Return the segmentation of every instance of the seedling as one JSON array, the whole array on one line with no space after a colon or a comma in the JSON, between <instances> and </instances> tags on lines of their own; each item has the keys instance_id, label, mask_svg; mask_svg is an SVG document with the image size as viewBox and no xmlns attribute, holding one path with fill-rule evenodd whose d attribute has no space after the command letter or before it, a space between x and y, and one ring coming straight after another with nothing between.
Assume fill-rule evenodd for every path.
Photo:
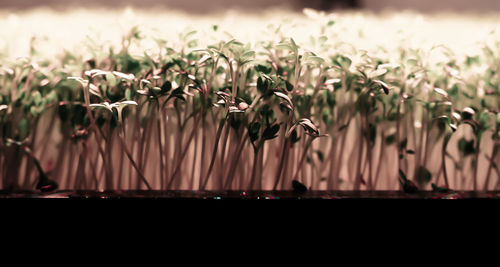
<instances>
[{"instance_id":1,"label":"seedling","mask_svg":"<svg viewBox=\"0 0 500 267\"><path fill-rule=\"evenodd\" d=\"M43 58L35 42L31 42L31 56L0 64L0 171L3 190L31 189L46 191L60 189L124 190L293 190L299 194L309 190L402 190L408 193L430 190L445 192L449 190L491 190L500 188L498 161L500 123L499 80L500 45L486 45L481 53L464 57L441 45L428 50L407 48L401 41L399 49L361 49L354 44L347 44L332 18L317 14L321 21L311 23L310 37L288 36L287 25L272 26L253 42L236 39L219 24L210 23L207 29L188 29L177 35L147 37L139 26L124 34L119 46L107 46L92 38L87 39L87 51L63 51L60 58ZM144 40L158 45L146 48ZM434 57L431 53L440 53L441 57Z\"/></svg>"}]
</instances>

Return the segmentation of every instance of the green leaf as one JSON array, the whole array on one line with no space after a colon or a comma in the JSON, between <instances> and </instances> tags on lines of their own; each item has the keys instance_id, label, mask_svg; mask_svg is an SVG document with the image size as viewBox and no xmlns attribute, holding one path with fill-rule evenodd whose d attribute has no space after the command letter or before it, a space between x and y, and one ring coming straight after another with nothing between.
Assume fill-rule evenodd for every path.
<instances>
[{"instance_id":1,"label":"green leaf","mask_svg":"<svg viewBox=\"0 0 500 267\"><path fill-rule=\"evenodd\" d=\"M255 122L255 123L250 124L248 131L249 131L249 135L250 139L253 143L255 141L259 138L259 134L260 128L261 126L259 122Z\"/></svg>"},{"instance_id":2,"label":"green leaf","mask_svg":"<svg viewBox=\"0 0 500 267\"><path fill-rule=\"evenodd\" d=\"M479 118L479 122L482 126L483 127L485 128L489 122L490 120L490 116L489 112L485 111L481 113Z\"/></svg>"},{"instance_id":3,"label":"green leaf","mask_svg":"<svg viewBox=\"0 0 500 267\"><path fill-rule=\"evenodd\" d=\"M330 113L328 109L324 109L322 112L322 121L326 124L328 125L330 121Z\"/></svg>"},{"instance_id":4,"label":"green leaf","mask_svg":"<svg viewBox=\"0 0 500 267\"><path fill-rule=\"evenodd\" d=\"M102 98L101 90L98 88L100 87L98 87L91 83L90 85L89 83L89 92L94 95L100 98Z\"/></svg>"},{"instance_id":5,"label":"green leaf","mask_svg":"<svg viewBox=\"0 0 500 267\"><path fill-rule=\"evenodd\" d=\"M395 121L397 120L397 116L398 116L396 112L390 112L392 113L388 114L387 119L389 121Z\"/></svg>"},{"instance_id":6,"label":"green leaf","mask_svg":"<svg viewBox=\"0 0 500 267\"><path fill-rule=\"evenodd\" d=\"M309 60L317 64L322 64L326 61L324 59L318 56L311 56L307 58Z\"/></svg>"},{"instance_id":7,"label":"green leaf","mask_svg":"<svg viewBox=\"0 0 500 267\"><path fill-rule=\"evenodd\" d=\"M407 141L408 141L406 137L404 140L400 142L400 146L399 144L400 151L405 150L407 145Z\"/></svg>"},{"instance_id":8,"label":"green leaf","mask_svg":"<svg viewBox=\"0 0 500 267\"><path fill-rule=\"evenodd\" d=\"M344 70L348 70L350 67L352 63L352 61L349 57L341 55L337 55L337 56L333 58L333 64L337 65L338 66Z\"/></svg>"},{"instance_id":9,"label":"green leaf","mask_svg":"<svg viewBox=\"0 0 500 267\"><path fill-rule=\"evenodd\" d=\"M458 143L458 147L459 151L463 153L465 157L466 156L471 155L475 153L474 140L467 141L465 138L461 138Z\"/></svg>"},{"instance_id":10,"label":"green leaf","mask_svg":"<svg viewBox=\"0 0 500 267\"><path fill-rule=\"evenodd\" d=\"M105 76L106 78L106 79L111 87L113 87L117 85L117 81L116 76L109 72L108 73L107 72Z\"/></svg>"},{"instance_id":11,"label":"green leaf","mask_svg":"<svg viewBox=\"0 0 500 267\"><path fill-rule=\"evenodd\" d=\"M40 106L42 103L42 97L39 91L35 91L31 94L33 102L36 106Z\"/></svg>"},{"instance_id":12,"label":"green leaf","mask_svg":"<svg viewBox=\"0 0 500 267\"><path fill-rule=\"evenodd\" d=\"M244 53L241 57L243 59L247 59L255 57L255 52L253 51L248 51Z\"/></svg>"},{"instance_id":13,"label":"green leaf","mask_svg":"<svg viewBox=\"0 0 500 267\"><path fill-rule=\"evenodd\" d=\"M295 129L291 131L290 138L292 144L293 144L297 142L302 138L300 137L298 137L297 131Z\"/></svg>"},{"instance_id":14,"label":"green leaf","mask_svg":"<svg viewBox=\"0 0 500 267\"><path fill-rule=\"evenodd\" d=\"M319 150L317 150L315 151L317 155L319 160L322 162L323 162L324 158L324 157L323 153Z\"/></svg>"},{"instance_id":15,"label":"green leaf","mask_svg":"<svg viewBox=\"0 0 500 267\"><path fill-rule=\"evenodd\" d=\"M268 127L265 129L262 136L264 140L270 140L278 136L277 135L277 134L280 128L280 126L279 124L275 124L275 125Z\"/></svg>"},{"instance_id":16,"label":"green leaf","mask_svg":"<svg viewBox=\"0 0 500 267\"><path fill-rule=\"evenodd\" d=\"M409 59L405 62L407 62L407 65L412 66L417 66L418 64L418 60L413 58Z\"/></svg>"},{"instance_id":17,"label":"green leaf","mask_svg":"<svg viewBox=\"0 0 500 267\"><path fill-rule=\"evenodd\" d=\"M390 90L389 86L384 82L380 80L374 80L374 82L378 84L383 90L386 95L388 95Z\"/></svg>"},{"instance_id":18,"label":"green leaf","mask_svg":"<svg viewBox=\"0 0 500 267\"><path fill-rule=\"evenodd\" d=\"M128 87L125 91L125 98L128 100L132 100L133 98L132 94L132 90L129 88Z\"/></svg>"},{"instance_id":19,"label":"green leaf","mask_svg":"<svg viewBox=\"0 0 500 267\"><path fill-rule=\"evenodd\" d=\"M381 69L377 69L373 71L371 71L368 75L368 76L370 79L384 75L388 70L383 68Z\"/></svg>"},{"instance_id":20,"label":"green leaf","mask_svg":"<svg viewBox=\"0 0 500 267\"><path fill-rule=\"evenodd\" d=\"M395 142L396 138L395 139L395 134L394 134L387 136L385 140L385 142L388 146L389 145Z\"/></svg>"},{"instance_id":21,"label":"green leaf","mask_svg":"<svg viewBox=\"0 0 500 267\"><path fill-rule=\"evenodd\" d=\"M166 93L172 89L172 85L170 81L165 81L165 82L161 87L161 93Z\"/></svg>"},{"instance_id":22,"label":"green leaf","mask_svg":"<svg viewBox=\"0 0 500 267\"><path fill-rule=\"evenodd\" d=\"M258 65L254 66L254 69L258 72L260 72L266 74L270 74L272 70L272 68L264 66L265 65Z\"/></svg>"},{"instance_id":23,"label":"green leaf","mask_svg":"<svg viewBox=\"0 0 500 267\"><path fill-rule=\"evenodd\" d=\"M448 93L444 90L440 88L434 88L434 92L435 92L446 98L448 98Z\"/></svg>"},{"instance_id":24,"label":"green leaf","mask_svg":"<svg viewBox=\"0 0 500 267\"><path fill-rule=\"evenodd\" d=\"M473 119L473 117L475 114L475 110L470 107L465 107L467 108L464 108L461 115L462 115L463 120L469 120Z\"/></svg>"},{"instance_id":25,"label":"green leaf","mask_svg":"<svg viewBox=\"0 0 500 267\"><path fill-rule=\"evenodd\" d=\"M369 140L373 143L375 142L376 136L376 126L374 124L370 123L369 126Z\"/></svg>"},{"instance_id":26,"label":"green leaf","mask_svg":"<svg viewBox=\"0 0 500 267\"><path fill-rule=\"evenodd\" d=\"M267 89L267 80L263 80L260 76L257 80L257 88L259 92L264 93Z\"/></svg>"},{"instance_id":27,"label":"green leaf","mask_svg":"<svg viewBox=\"0 0 500 267\"><path fill-rule=\"evenodd\" d=\"M32 115L36 117L37 115L38 117L38 111L36 107L35 106L31 106L30 108L30 112Z\"/></svg>"},{"instance_id":28,"label":"green leaf","mask_svg":"<svg viewBox=\"0 0 500 267\"><path fill-rule=\"evenodd\" d=\"M324 90L324 92L328 106L331 108L333 108L335 106L336 102L335 94L328 91L329 90Z\"/></svg>"},{"instance_id":29,"label":"green leaf","mask_svg":"<svg viewBox=\"0 0 500 267\"><path fill-rule=\"evenodd\" d=\"M293 108L294 106L290 98L285 94L281 92L277 91L273 93L275 94L275 95L285 100L290 107Z\"/></svg>"},{"instance_id":30,"label":"green leaf","mask_svg":"<svg viewBox=\"0 0 500 267\"><path fill-rule=\"evenodd\" d=\"M285 43L278 43L280 44L276 44L275 47L278 49L284 50L288 50L293 51L292 47L289 44Z\"/></svg>"},{"instance_id":31,"label":"green leaf","mask_svg":"<svg viewBox=\"0 0 500 267\"><path fill-rule=\"evenodd\" d=\"M307 191L307 187L303 184L296 180L293 180L292 183L292 187L294 192L300 194L302 194L306 192Z\"/></svg>"},{"instance_id":32,"label":"green leaf","mask_svg":"<svg viewBox=\"0 0 500 267\"><path fill-rule=\"evenodd\" d=\"M424 185L430 182L432 178L432 176L430 172L423 166L419 166L417 170L416 176L415 178L417 182L421 185Z\"/></svg>"},{"instance_id":33,"label":"green leaf","mask_svg":"<svg viewBox=\"0 0 500 267\"><path fill-rule=\"evenodd\" d=\"M285 84L287 91L291 92L293 90L293 86L290 82L285 80Z\"/></svg>"},{"instance_id":34,"label":"green leaf","mask_svg":"<svg viewBox=\"0 0 500 267\"><path fill-rule=\"evenodd\" d=\"M349 126L349 123L346 124L341 126L340 126L338 130L339 132L345 129Z\"/></svg>"},{"instance_id":35,"label":"green leaf","mask_svg":"<svg viewBox=\"0 0 500 267\"><path fill-rule=\"evenodd\" d=\"M290 41L291 47L293 50L296 55L298 52L298 47L295 42L293 38L290 38Z\"/></svg>"},{"instance_id":36,"label":"green leaf","mask_svg":"<svg viewBox=\"0 0 500 267\"><path fill-rule=\"evenodd\" d=\"M305 119L299 119L298 124L299 124L306 130L307 134L314 136L318 136L319 135L319 131L317 127L313 124L311 120L303 118Z\"/></svg>"},{"instance_id":37,"label":"green leaf","mask_svg":"<svg viewBox=\"0 0 500 267\"><path fill-rule=\"evenodd\" d=\"M22 139L28 135L29 131L29 123L27 119L25 117L18 122L18 127L19 133Z\"/></svg>"}]
</instances>

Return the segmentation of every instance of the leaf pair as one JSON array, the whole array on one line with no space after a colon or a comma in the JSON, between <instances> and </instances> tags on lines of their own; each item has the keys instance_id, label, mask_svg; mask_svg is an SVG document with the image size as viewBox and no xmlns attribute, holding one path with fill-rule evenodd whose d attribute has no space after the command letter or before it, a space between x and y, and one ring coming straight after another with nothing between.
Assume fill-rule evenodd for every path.
<instances>
[{"instance_id":1,"label":"leaf pair","mask_svg":"<svg viewBox=\"0 0 500 267\"><path fill-rule=\"evenodd\" d=\"M279 91L275 91L274 94L284 100L285 100L280 103L280 105L286 108L291 111L295 110L294 109L294 105L290 98L285 94Z\"/></svg>"},{"instance_id":2,"label":"leaf pair","mask_svg":"<svg viewBox=\"0 0 500 267\"><path fill-rule=\"evenodd\" d=\"M289 130L286 135L286 138L290 137L292 133L299 125L302 126L306 133L307 134L314 137L319 137L320 135L319 130L309 119L303 118L296 122Z\"/></svg>"},{"instance_id":3,"label":"leaf pair","mask_svg":"<svg viewBox=\"0 0 500 267\"><path fill-rule=\"evenodd\" d=\"M278 136L277 133L279 132L280 126L279 124L273 124L275 125L270 125L266 127L262 133L262 141L274 139ZM254 142L259 139L260 135L261 124L258 122L254 122L249 125L248 129L249 137L252 143L255 145Z\"/></svg>"}]
</instances>

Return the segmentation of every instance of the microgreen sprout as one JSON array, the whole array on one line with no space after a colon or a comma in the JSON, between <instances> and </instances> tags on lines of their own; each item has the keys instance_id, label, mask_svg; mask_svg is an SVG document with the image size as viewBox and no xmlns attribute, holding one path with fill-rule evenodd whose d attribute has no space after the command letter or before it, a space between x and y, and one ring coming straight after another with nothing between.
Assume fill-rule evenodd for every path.
<instances>
[{"instance_id":1,"label":"microgreen sprout","mask_svg":"<svg viewBox=\"0 0 500 267\"><path fill-rule=\"evenodd\" d=\"M36 43L31 43L31 56L0 64L0 164L1 188L7 190L36 189L44 192L59 189L130 190L290 190L301 193L311 190L402 190L408 193L429 190L444 192L451 190L496 190L500 188L500 169L498 165L500 146L499 66L500 46L488 44L476 55L461 57L445 46L436 46L429 50L409 48L405 42L393 41L399 49L365 49L346 42L337 25L342 21L310 10L306 14L315 18L317 29L304 39L285 30L289 25L269 26L270 34L251 41L236 39L219 24L210 24L207 33L200 29L187 29L167 40L160 36L149 37L140 27L132 27L121 39L120 45L108 47L89 37L86 51L66 51L56 58L43 58L43 53L38 53ZM143 41L152 41L157 47L145 47ZM442 53L441 57L433 57L431 53Z\"/></svg>"}]
</instances>

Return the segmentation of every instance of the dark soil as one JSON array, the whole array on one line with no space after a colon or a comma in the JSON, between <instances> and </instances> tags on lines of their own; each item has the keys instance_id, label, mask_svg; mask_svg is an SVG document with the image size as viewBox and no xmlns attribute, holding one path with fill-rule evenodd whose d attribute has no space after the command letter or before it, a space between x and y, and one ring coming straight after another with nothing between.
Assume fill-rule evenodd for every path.
<instances>
[{"instance_id":1,"label":"dark soil","mask_svg":"<svg viewBox=\"0 0 500 267\"><path fill-rule=\"evenodd\" d=\"M82 191L61 190L51 193L45 193L33 191L22 191L18 192L0 191L0 198L8 198L12 199L21 198L28 198L32 199L41 198L58 198L81 199L141 199L145 198L150 199L248 199L500 199L500 191L479 192L465 191L454 191L445 193L441 192L423 191L410 194L399 191L310 191L299 193L292 191L186 191L181 190L169 191L163 191L129 190L123 191L119 190L107 191Z\"/></svg>"}]
</instances>

